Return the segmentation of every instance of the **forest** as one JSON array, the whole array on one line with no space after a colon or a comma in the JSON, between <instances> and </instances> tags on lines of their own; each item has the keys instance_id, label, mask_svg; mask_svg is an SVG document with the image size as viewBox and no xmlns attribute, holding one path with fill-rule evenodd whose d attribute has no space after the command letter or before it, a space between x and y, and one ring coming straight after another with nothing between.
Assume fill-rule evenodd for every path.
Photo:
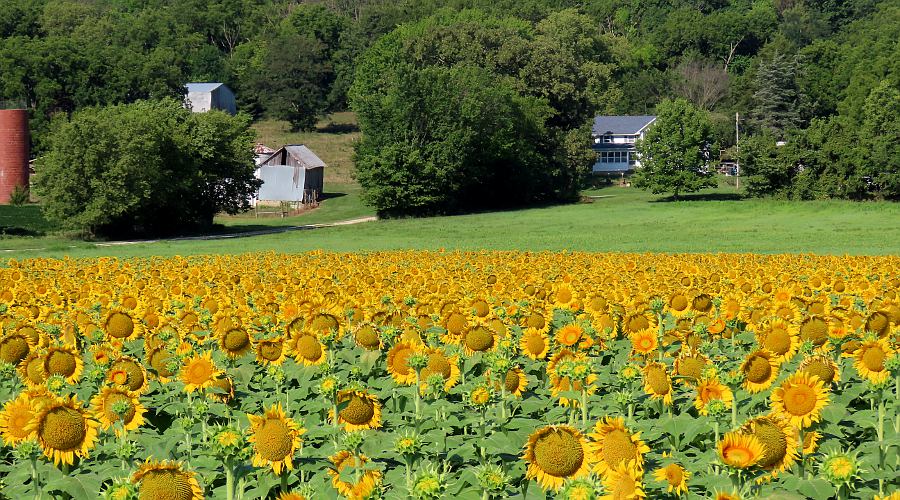
<instances>
[{"instance_id":1,"label":"forest","mask_svg":"<svg viewBox=\"0 0 900 500\"><path fill-rule=\"evenodd\" d=\"M536 120L541 127L519 124L518 138L545 131L551 138L533 148L547 158L561 158L572 152L570 134L595 114L652 114L662 100L682 97L708 114L717 148L727 150L735 144L735 113L739 114L743 147L740 152L750 194L805 198L900 198L900 3L896 0L600 0L585 2L570 0L334 0L301 2L292 0L5 0L0 6L0 101L30 109L35 155L45 151L52 122L84 108L182 96L184 82L221 80L235 90L240 109L255 119L267 117L288 121L294 129L309 129L326 113L366 105L365 95L353 102L353 88L373 90L364 78L379 58L371 53L392 33L408 62L418 67L493 64L484 75L462 68L429 78L471 83L503 77L511 96L510 118L537 110L515 100L523 96L547 102L551 117ZM479 28L432 30L432 53L417 53L411 35L425 27L457 26L479 24ZM493 38L498 29L515 30L527 48ZM492 54L491 61L477 61L460 53L475 47ZM569 178L557 194L571 191ZM366 116L360 119L366 136Z\"/></svg>"}]
</instances>

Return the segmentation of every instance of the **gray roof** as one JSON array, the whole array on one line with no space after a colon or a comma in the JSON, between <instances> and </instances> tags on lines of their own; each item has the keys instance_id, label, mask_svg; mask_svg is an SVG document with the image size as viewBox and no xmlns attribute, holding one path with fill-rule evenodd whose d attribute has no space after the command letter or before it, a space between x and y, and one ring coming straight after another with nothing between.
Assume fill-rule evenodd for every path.
<instances>
[{"instance_id":1,"label":"gray roof","mask_svg":"<svg viewBox=\"0 0 900 500\"><path fill-rule=\"evenodd\" d=\"M656 119L656 116L650 115L639 115L635 116L595 116L592 132L593 135L615 134L624 134L628 135L637 134Z\"/></svg>"},{"instance_id":2,"label":"gray roof","mask_svg":"<svg viewBox=\"0 0 900 500\"><path fill-rule=\"evenodd\" d=\"M265 161L279 154L282 149L286 150L288 153L306 168L326 167L326 164L317 155L304 145L298 145L286 145L276 151L267 157Z\"/></svg>"},{"instance_id":3,"label":"gray roof","mask_svg":"<svg viewBox=\"0 0 900 500\"><path fill-rule=\"evenodd\" d=\"M211 92L220 87L224 85L223 83L217 83L213 82L209 83L203 83L194 82L188 83L185 86L188 92Z\"/></svg>"}]
</instances>

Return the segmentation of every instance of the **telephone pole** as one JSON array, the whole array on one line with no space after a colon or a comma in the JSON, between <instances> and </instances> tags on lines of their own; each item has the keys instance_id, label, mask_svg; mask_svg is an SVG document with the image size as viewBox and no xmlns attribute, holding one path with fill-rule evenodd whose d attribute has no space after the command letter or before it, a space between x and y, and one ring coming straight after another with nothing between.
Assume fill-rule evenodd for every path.
<instances>
[{"instance_id":1,"label":"telephone pole","mask_svg":"<svg viewBox=\"0 0 900 500\"><path fill-rule=\"evenodd\" d=\"M739 137L739 114L740 113L736 112L735 117L735 140L736 138L735 148L736 182L736 190L739 190L740 186L740 160Z\"/></svg>"}]
</instances>

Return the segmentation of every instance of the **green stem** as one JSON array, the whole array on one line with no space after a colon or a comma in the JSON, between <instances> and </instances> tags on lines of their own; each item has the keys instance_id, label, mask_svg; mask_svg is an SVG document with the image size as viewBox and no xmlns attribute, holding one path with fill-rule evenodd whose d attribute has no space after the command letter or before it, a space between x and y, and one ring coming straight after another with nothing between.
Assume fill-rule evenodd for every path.
<instances>
[{"instance_id":1,"label":"green stem","mask_svg":"<svg viewBox=\"0 0 900 500\"><path fill-rule=\"evenodd\" d=\"M415 409L416 429L418 429L419 422L421 418L421 406L420 383L420 370L415 370L415 401Z\"/></svg>"},{"instance_id":2,"label":"green stem","mask_svg":"<svg viewBox=\"0 0 900 500\"><path fill-rule=\"evenodd\" d=\"M231 459L227 459L225 462L226 482L226 500L234 500L234 470L233 463Z\"/></svg>"},{"instance_id":3,"label":"green stem","mask_svg":"<svg viewBox=\"0 0 900 500\"><path fill-rule=\"evenodd\" d=\"M588 413L587 400L588 392L585 384L582 388L581 401L582 425L586 431L588 427Z\"/></svg>"},{"instance_id":4,"label":"green stem","mask_svg":"<svg viewBox=\"0 0 900 500\"><path fill-rule=\"evenodd\" d=\"M799 431L800 455L799 466L800 477L805 479L805 453L804 449L805 435L805 431L801 428Z\"/></svg>"},{"instance_id":5,"label":"green stem","mask_svg":"<svg viewBox=\"0 0 900 500\"><path fill-rule=\"evenodd\" d=\"M280 476L280 489L282 493L287 493L288 489L288 473L285 469Z\"/></svg>"},{"instance_id":6,"label":"green stem","mask_svg":"<svg viewBox=\"0 0 900 500\"><path fill-rule=\"evenodd\" d=\"M737 427L737 402L736 398L732 401L731 406L732 411L731 414L731 424L733 430Z\"/></svg>"},{"instance_id":7,"label":"green stem","mask_svg":"<svg viewBox=\"0 0 900 500\"><path fill-rule=\"evenodd\" d=\"M879 451L879 471L884 471L886 451L884 441L884 425L885 407L883 391L879 390L878 393L878 423L877 432ZM883 477L879 477L879 495L884 495L884 481Z\"/></svg>"},{"instance_id":8,"label":"green stem","mask_svg":"<svg viewBox=\"0 0 900 500\"><path fill-rule=\"evenodd\" d=\"M481 463L484 464L486 463L486 449L485 445L486 427L486 422L485 413L486 411L483 406L481 413L480 426L480 434L479 451L481 459Z\"/></svg>"},{"instance_id":9,"label":"green stem","mask_svg":"<svg viewBox=\"0 0 900 500\"><path fill-rule=\"evenodd\" d=\"M30 462L30 468L31 472L32 484L34 495L35 500L41 500L42 496L42 491L40 483L40 479L38 474L36 465L37 461L37 456L32 455Z\"/></svg>"}]
</instances>

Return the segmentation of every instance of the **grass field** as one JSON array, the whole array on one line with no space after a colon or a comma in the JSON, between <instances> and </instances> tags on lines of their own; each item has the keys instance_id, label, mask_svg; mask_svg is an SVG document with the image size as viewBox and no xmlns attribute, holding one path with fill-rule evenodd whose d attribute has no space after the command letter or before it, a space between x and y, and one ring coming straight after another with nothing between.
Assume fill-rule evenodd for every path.
<instances>
[{"instance_id":1,"label":"grass field","mask_svg":"<svg viewBox=\"0 0 900 500\"><path fill-rule=\"evenodd\" d=\"M71 248L60 248L55 241L44 250L4 252L9 257L53 256L58 257L177 255L212 253L240 253L252 251L299 252L319 249L338 251L372 251L407 248L418 249L498 249L651 252L726 252L852 254L900 254L900 205L886 202L859 203L839 201L795 202L733 199L727 189L712 190L676 203L659 201L659 197L629 188L610 187L585 193L599 197L591 202L524 210L421 219L386 220L355 225L224 240L174 241L95 248L82 243L71 243ZM326 216L329 210L351 214L361 207L349 195L324 201L321 209ZM328 208L330 203L340 201L350 206ZM41 246L41 239L32 239L32 246Z\"/></svg>"}]
</instances>

